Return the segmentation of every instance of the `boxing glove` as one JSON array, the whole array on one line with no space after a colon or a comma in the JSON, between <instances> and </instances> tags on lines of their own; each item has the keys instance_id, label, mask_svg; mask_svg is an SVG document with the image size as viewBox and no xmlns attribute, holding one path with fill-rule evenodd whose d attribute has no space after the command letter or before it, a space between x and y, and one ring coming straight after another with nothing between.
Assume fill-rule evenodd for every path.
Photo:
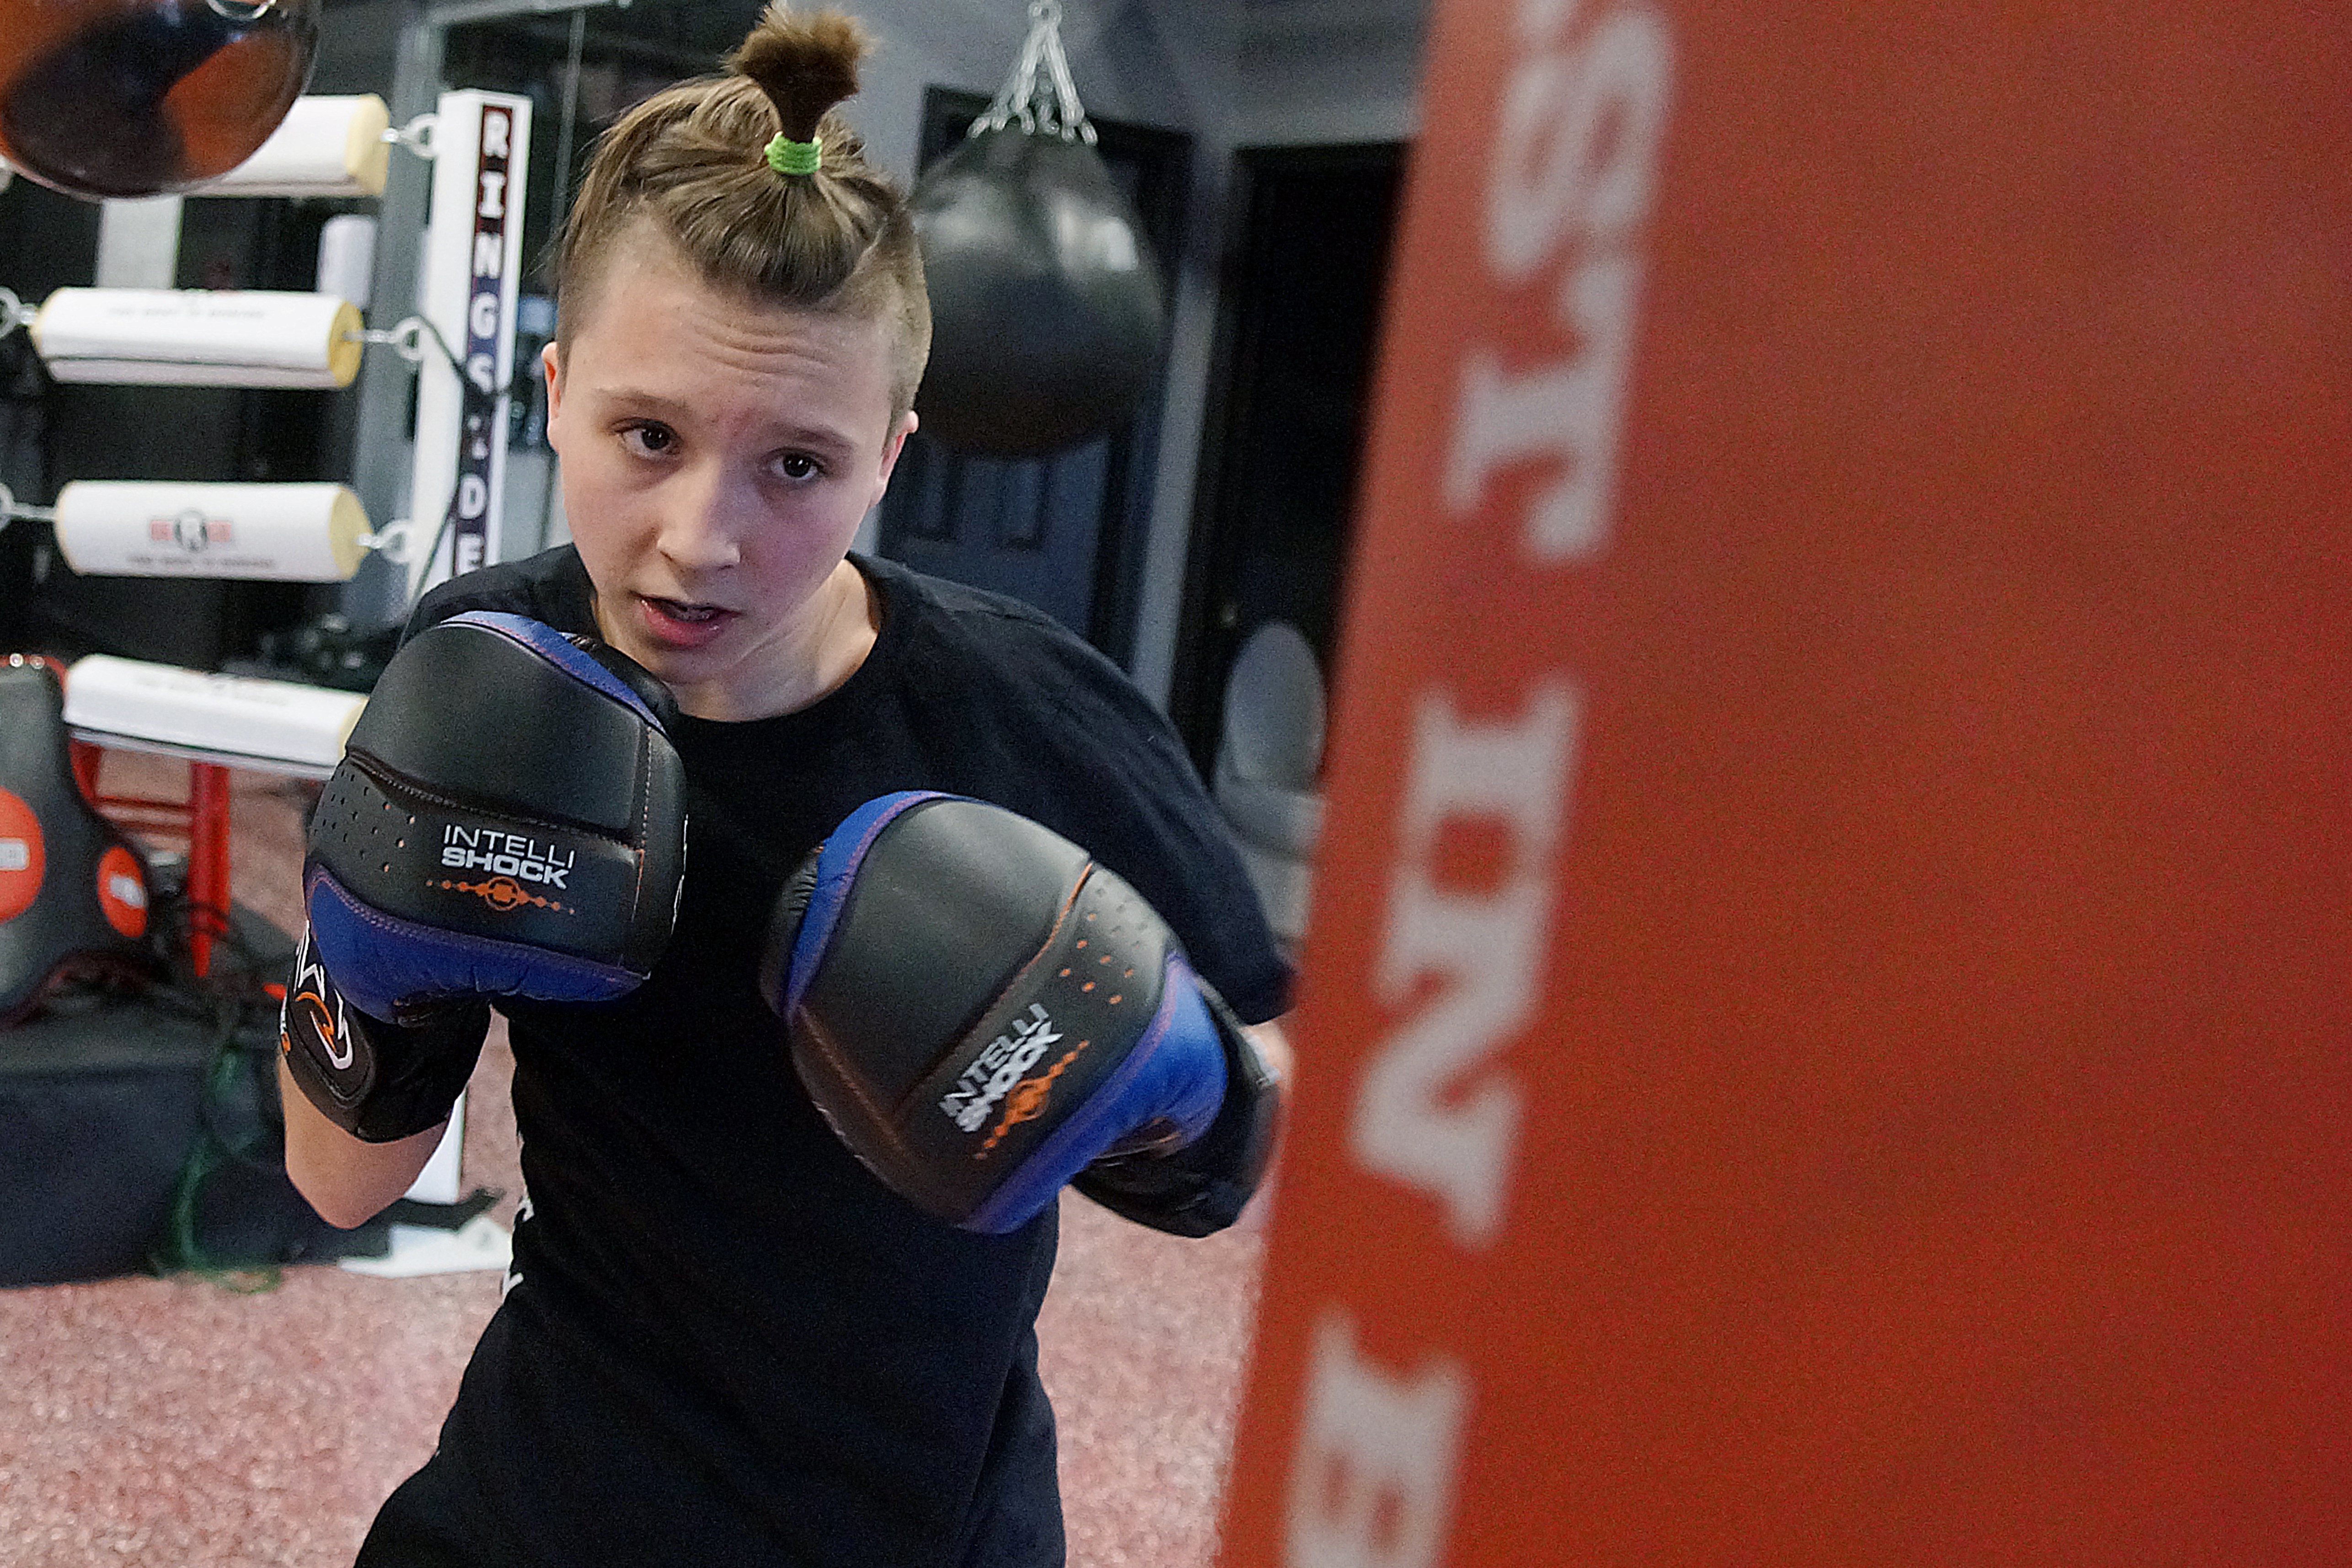
<instances>
[{"instance_id":1,"label":"boxing glove","mask_svg":"<svg viewBox=\"0 0 2352 1568\"><path fill-rule=\"evenodd\" d=\"M488 1021L488 998L590 1003L625 996L649 974L674 925L686 854L682 768L664 732L668 696L651 676L616 652L517 615L477 610L432 625L404 644L381 676L311 816L304 872L306 925L282 1017L281 1049L296 1082L328 1118L367 1142L393 1141L444 1120L470 1072Z\"/></svg>"},{"instance_id":2,"label":"boxing glove","mask_svg":"<svg viewBox=\"0 0 2352 1568\"><path fill-rule=\"evenodd\" d=\"M964 798L909 791L876 800L844 820L785 889L767 934L760 984L782 1021L791 1057L814 1102L851 1151L888 1186L930 1214L969 1230L1002 1234L1029 1222L1072 1180L1120 1214L1161 1229L1202 1236L1231 1223L1257 1185L1273 1144L1279 1090L1240 1023L1191 968L1174 935L1132 887L1067 840L1010 810Z\"/></svg>"}]
</instances>

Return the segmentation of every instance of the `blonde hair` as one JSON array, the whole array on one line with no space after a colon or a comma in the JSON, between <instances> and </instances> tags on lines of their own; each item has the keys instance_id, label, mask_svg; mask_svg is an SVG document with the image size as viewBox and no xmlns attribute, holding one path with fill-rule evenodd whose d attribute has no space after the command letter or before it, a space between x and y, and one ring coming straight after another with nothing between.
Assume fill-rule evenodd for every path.
<instances>
[{"instance_id":1,"label":"blonde hair","mask_svg":"<svg viewBox=\"0 0 2352 1568\"><path fill-rule=\"evenodd\" d=\"M894 415L910 408L929 350L930 313L906 194L890 176L866 162L862 140L834 110L857 89L857 64L872 48L863 26L837 10L795 15L781 1L771 5L727 63L728 74L679 83L635 106L602 135L565 226L557 267L560 351L587 308L614 245L640 221L655 224L708 282L772 304L883 320L892 329ZM780 133L794 142L822 142L822 156L812 174L781 174L769 163L764 149Z\"/></svg>"}]
</instances>

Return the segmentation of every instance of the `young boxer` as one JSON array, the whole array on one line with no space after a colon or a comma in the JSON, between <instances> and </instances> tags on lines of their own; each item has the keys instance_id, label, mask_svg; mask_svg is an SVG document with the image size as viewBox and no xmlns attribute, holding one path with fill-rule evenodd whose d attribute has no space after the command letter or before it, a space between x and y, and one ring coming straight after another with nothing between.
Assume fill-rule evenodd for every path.
<instances>
[{"instance_id":1,"label":"young boxer","mask_svg":"<svg viewBox=\"0 0 2352 1568\"><path fill-rule=\"evenodd\" d=\"M352 823L446 809L558 869L593 851L634 872L600 947L543 934L518 943L436 921L349 842L313 828L314 1004L288 1011L289 1169L322 1214L354 1224L406 1190L476 1057L488 998L509 1018L527 1196L508 1293L476 1351L434 1458L387 1500L360 1554L362 1564L1058 1564L1064 1558L1051 1411L1038 1380L1034 1325L1055 1255L1053 1204L998 1234L958 1226L894 1190L837 1137L787 1053L762 951L773 911L814 850L877 798L934 790L1005 809L1081 848L1155 910L1208 988L1253 1025L1282 1010L1290 977L1214 809L1167 722L1108 661L1033 610L847 552L911 431L929 319L906 199L836 115L866 43L849 19L772 9L719 77L669 89L606 131L566 226L547 378L573 546L453 580L420 604L401 657L434 670L373 699L338 796ZM644 963L677 829L665 792L676 768L687 843L674 927ZM331 979L347 964L369 970L344 1009ZM539 889L541 931L561 931L559 893ZM888 935L861 951L859 962L891 964Z\"/></svg>"}]
</instances>

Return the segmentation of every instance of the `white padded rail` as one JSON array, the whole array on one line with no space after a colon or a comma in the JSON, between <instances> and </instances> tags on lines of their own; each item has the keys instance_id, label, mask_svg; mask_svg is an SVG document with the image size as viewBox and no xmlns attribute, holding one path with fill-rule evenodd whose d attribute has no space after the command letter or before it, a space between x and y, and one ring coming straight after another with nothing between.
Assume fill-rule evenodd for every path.
<instances>
[{"instance_id":1,"label":"white padded rail","mask_svg":"<svg viewBox=\"0 0 2352 1568\"><path fill-rule=\"evenodd\" d=\"M362 559L369 522L357 496L345 486L330 483L199 483L167 481L77 481L62 486L53 512L57 540L69 565L79 574L316 581L348 580Z\"/></svg>"},{"instance_id":2,"label":"white padded rail","mask_svg":"<svg viewBox=\"0 0 2352 1568\"><path fill-rule=\"evenodd\" d=\"M381 196L388 173L390 117L384 100L374 94L350 96L305 96L296 100L273 133L246 162L197 190L196 194L296 197Z\"/></svg>"},{"instance_id":3,"label":"white padded rail","mask_svg":"<svg viewBox=\"0 0 2352 1568\"><path fill-rule=\"evenodd\" d=\"M66 685L65 717L69 729L83 739L275 772L323 779L341 759L346 740L367 699L359 694L292 683L194 671L176 666L93 653L71 664Z\"/></svg>"},{"instance_id":4,"label":"white padded rail","mask_svg":"<svg viewBox=\"0 0 2352 1568\"><path fill-rule=\"evenodd\" d=\"M291 292L64 287L51 293L28 325L29 336L53 377L61 382L326 390L348 386L357 374L362 350L362 318L354 305L330 296Z\"/></svg>"}]
</instances>

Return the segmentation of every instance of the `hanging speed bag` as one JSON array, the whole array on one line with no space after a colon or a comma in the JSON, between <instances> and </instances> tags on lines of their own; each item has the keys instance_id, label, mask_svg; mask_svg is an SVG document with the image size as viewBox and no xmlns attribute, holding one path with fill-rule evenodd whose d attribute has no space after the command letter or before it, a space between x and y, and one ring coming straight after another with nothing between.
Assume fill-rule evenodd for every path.
<instances>
[{"instance_id":1,"label":"hanging speed bag","mask_svg":"<svg viewBox=\"0 0 2352 1568\"><path fill-rule=\"evenodd\" d=\"M86 199L142 197L182 190L224 174L248 158L277 127L306 84L316 51L320 0L0 0L0 158L37 181Z\"/></svg>"},{"instance_id":2,"label":"hanging speed bag","mask_svg":"<svg viewBox=\"0 0 2352 1568\"><path fill-rule=\"evenodd\" d=\"M1133 208L1092 146L1008 128L980 131L925 174L911 199L934 319L931 355L915 403L924 430L952 449L989 456L1041 456L1099 434L1124 421L1158 377L1167 326L1161 282Z\"/></svg>"}]
</instances>

